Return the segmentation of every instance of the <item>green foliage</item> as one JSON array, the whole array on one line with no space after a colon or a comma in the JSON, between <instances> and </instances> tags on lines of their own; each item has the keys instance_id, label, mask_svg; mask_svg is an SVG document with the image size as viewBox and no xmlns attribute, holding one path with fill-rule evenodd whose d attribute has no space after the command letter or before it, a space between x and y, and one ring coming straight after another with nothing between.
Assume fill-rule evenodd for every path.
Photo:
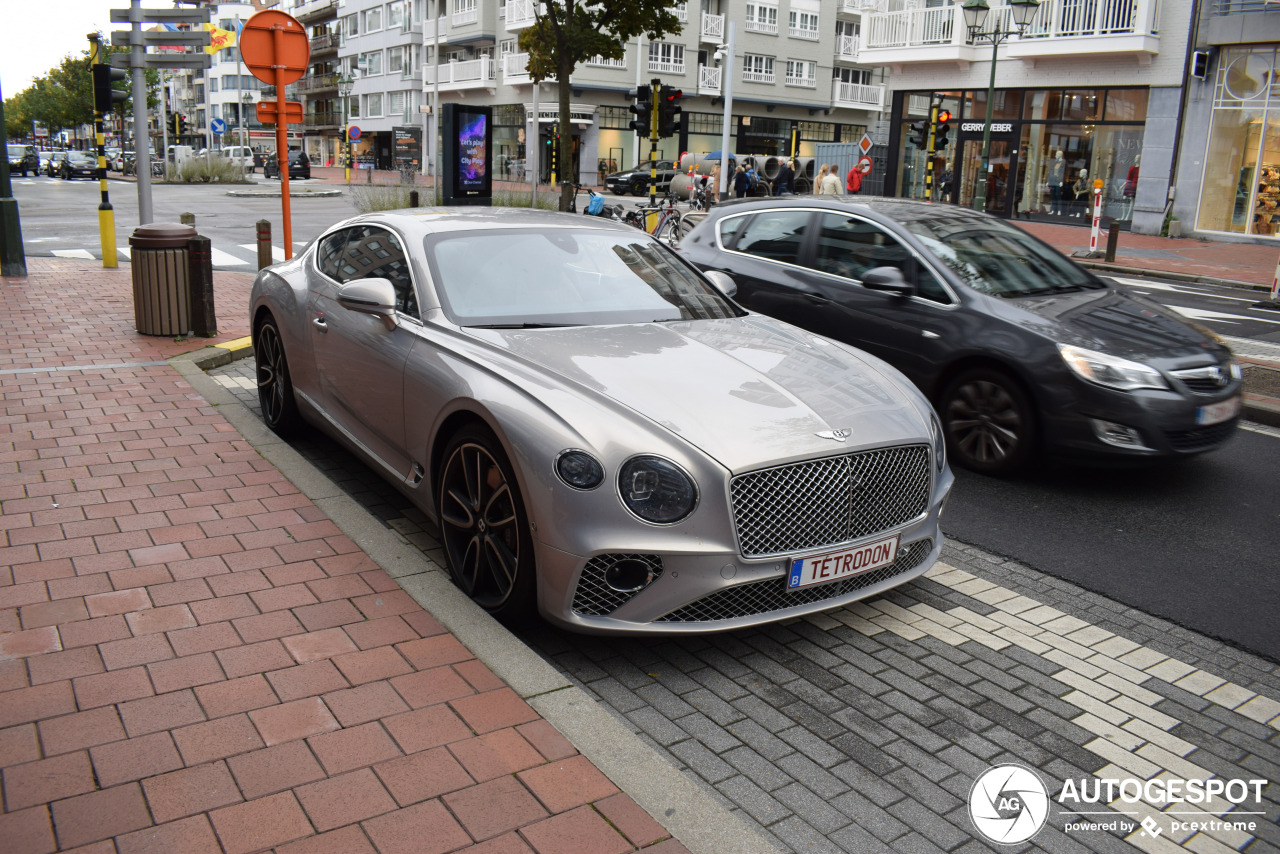
<instances>
[{"instance_id":1,"label":"green foliage","mask_svg":"<svg viewBox=\"0 0 1280 854\"><path fill-rule=\"evenodd\" d=\"M607 59L624 59L629 41L642 33L653 41L668 33L679 32L681 26L671 7L670 0L615 0L605 3L583 0L548 0L539 6L535 23L522 31L519 38L520 47L529 54L528 69L535 82L555 77L558 83L559 127L569 127L570 111L571 76L578 65L597 54ZM571 139L568 133L561 135L558 161L563 164L571 163ZM565 184L561 191L561 210L566 210L574 190Z\"/></svg>"},{"instance_id":2,"label":"green foliage","mask_svg":"<svg viewBox=\"0 0 1280 854\"><path fill-rule=\"evenodd\" d=\"M203 157L193 157L186 160L181 167L176 169L172 166L167 167L165 180L169 182L192 183L245 183L243 168L239 163L224 157L212 156L207 159Z\"/></svg>"}]
</instances>

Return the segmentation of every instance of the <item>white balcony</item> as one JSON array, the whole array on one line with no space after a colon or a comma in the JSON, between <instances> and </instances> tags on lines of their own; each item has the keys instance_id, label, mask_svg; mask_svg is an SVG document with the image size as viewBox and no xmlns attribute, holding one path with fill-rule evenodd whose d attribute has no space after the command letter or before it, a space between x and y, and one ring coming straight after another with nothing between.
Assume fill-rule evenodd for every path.
<instances>
[{"instance_id":1,"label":"white balcony","mask_svg":"<svg viewBox=\"0 0 1280 854\"><path fill-rule=\"evenodd\" d=\"M879 111L883 109L885 86L849 83L838 81L833 81L832 103L834 107L840 107Z\"/></svg>"},{"instance_id":2,"label":"white balcony","mask_svg":"<svg viewBox=\"0 0 1280 854\"><path fill-rule=\"evenodd\" d=\"M820 40L820 34L818 30L814 29L808 29L796 27L789 27L789 36L795 38L816 41Z\"/></svg>"},{"instance_id":3,"label":"white balcony","mask_svg":"<svg viewBox=\"0 0 1280 854\"><path fill-rule=\"evenodd\" d=\"M440 75L439 85L457 91L472 89L493 87L496 83L494 70L494 60L489 57L482 57L472 60L444 63L439 66ZM435 83L435 65L425 65L423 71L424 87L432 87Z\"/></svg>"},{"instance_id":4,"label":"white balcony","mask_svg":"<svg viewBox=\"0 0 1280 854\"><path fill-rule=\"evenodd\" d=\"M533 24L536 19L536 14L541 4L535 0L508 0L506 7L506 30L511 31L522 29Z\"/></svg>"},{"instance_id":5,"label":"white balcony","mask_svg":"<svg viewBox=\"0 0 1280 854\"><path fill-rule=\"evenodd\" d=\"M811 76L793 76L788 74L785 79L788 86L808 88L816 88L816 79Z\"/></svg>"},{"instance_id":6,"label":"white balcony","mask_svg":"<svg viewBox=\"0 0 1280 854\"><path fill-rule=\"evenodd\" d=\"M596 55L586 60L583 64L585 66L624 70L628 67L625 59L607 59L600 55Z\"/></svg>"},{"instance_id":7,"label":"white balcony","mask_svg":"<svg viewBox=\"0 0 1280 854\"><path fill-rule=\"evenodd\" d=\"M1012 37L1003 45L1003 55L1033 62L1037 57L1095 55L1135 55L1143 65L1159 52L1157 25L1158 0L1044 0L1025 37ZM860 58L863 63L888 63L952 61L968 62L989 60L991 50L988 42L970 44L961 5L871 13L866 17ZM987 28L1013 29L1011 9L1003 3L993 4Z\"/></svg>"},{"instance_id":8,"label":"white balcony","mask_svg":"<svg viewBox=\"0 0 1280 854\"><path fill-rule=\"evenodd\" d=\"M887 0L838 0L836 10L838 14L851 15L860 15L867 12L880 11L886 11L888 5Z\"/></svg>"},{"instance_id":9,"label":"white balcony","mask_svg":"<svg viewBox=\"0 0 1280 854\"><path fill-rule=\"evenodd\" d=\"M719 95L721 91L722 70L718 67L703 65L699 66L698 87L698 95Z\"/></svg>"},{"instance_id":10,"label":"white balcony","mask_svg":"<svg viewBox=\"0 0 1280 854\"><path fill-rule=\"evenodd\" d=\"M453 26L462 26L478 22L478 9L474 7L469 9L455 10L451 18L451 22Z\"/></svg>"},{"instance_id":11,"label":"white balcony","mask_svg":"<svg viewBox=\"0 0 1280 854\"><path fill-rule=\"evenodd\" d=\"M835 60L850 63L857 63L861 40L860 36L841 35L837 37Z\"/></svg>"},{"instance_id":12,"label":"white balcony","mask_svg":"<svg viewBox=\"0 0 1280 854\"><path fill-rule=\"evenodd\" d=\"M714 15L703 12L701 18L700 40L703 42L720 43L724 41L724 31L725 15Z\"/></svg>"},{"instance_id":13,"label":"white balcony","mask_svg":"<svg viewBox=\"0 0 1280 854\"><path fill-rule=\"evenodd\" d=\"M675 3L671 10L675 15L678 20L682 23L688 23L688 5L687 0L683 0L680 2Z\"/></svg>"},{"instance_id":14,"label":"white balcony","mask_svg":"<svg viewBox=\"0 0 1280 854\"><path fill-rule=\"evenodd\" d=\"M752 19L748 19L745 23L745 31L767 34L777 34L779 30L776 20L771 22Z\"/></svg>"},{"instance_id":15,"label":"white balcony","mask_svg":"<svg viewBox=\"0 0 1280 854\"><path fill-rule=\"evenodd\" d=\"M678 60L660 60L652 58L648 58L647 68L648 72L652 73L667 74L685 74L685 62L683 58Z\"/></svg>"},{"instance_id":16,"label":"white balcony","mask_svg":"<svg viewBox=\"0 0 1280 854\"><path fill-rule=\"evenodd\" d=\"M742 78L744 83L756 83L773 85L776 81L775 73L771 71L766 72L764 71L744 70Z\"/></svg>"},{"instance_id":17,"label":"white balcony","mask_svg":"<svg viewBox=\"0 0 1280 854\"><path fill-rule=\"evenodd\" d=\"M533 82L527 66L530 54L524 52L505 55L502 59L503 82L508 85L528 85ZM548 78L542 82L554 83L556 78Z\"/></svg>"}]
</instances>

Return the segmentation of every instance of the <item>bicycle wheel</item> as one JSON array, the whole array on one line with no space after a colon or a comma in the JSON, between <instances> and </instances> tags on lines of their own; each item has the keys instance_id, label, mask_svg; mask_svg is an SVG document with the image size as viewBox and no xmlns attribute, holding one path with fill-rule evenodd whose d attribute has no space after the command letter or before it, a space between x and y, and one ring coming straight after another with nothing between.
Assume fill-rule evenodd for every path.
<instances>
[{"instance_id":1,"label":"bicycle wheel","mask_svg":"<svg viewBox=\"0 0 1280 854\"><path fill-rule=\"evenodd\" d=\"M679 213L672 211L659 226L655 234L656 239L670 246L676 246L687 231L682 228L682 218Z\"/></svg>"}]
</instances>

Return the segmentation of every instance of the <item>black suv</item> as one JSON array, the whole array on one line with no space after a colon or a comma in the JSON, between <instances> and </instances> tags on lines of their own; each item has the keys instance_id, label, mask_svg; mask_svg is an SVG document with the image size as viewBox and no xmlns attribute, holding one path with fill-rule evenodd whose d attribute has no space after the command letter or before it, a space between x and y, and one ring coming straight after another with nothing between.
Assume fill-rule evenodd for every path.
<instances>
[{"instance_id":1,"label":"black suv","mask_svg":"<svg viewBox=\"0 0 1280 854\"><path fill-rule=\"evenodd\" d=\"M309 179L311 175L311 165L308 155L300 150L294 150L289 153L289 179ZM279 178L280 172L276 155L273 153L268 156L263 168L264 178Z\"/></svg>"},{"instance_id":2,"label":"black suv","mask_svg":"<svg viewBox=\"0 0 1280 854\"><path fill-rule=\"evenodd\" d=\"M613 173L607 176L605 183L608 190L619 195L630 194L638 196L647 195L650 178L650 168L649 161L643 161L634 168ZM657 195L664 195L677 172L673 161L657 161Z\"/></svg>"},{"instance_id":3,"label":"black suv","mask_svg":"<svg viewBox=\"0 0 1280 854\"><path fill-rule=\"evenodd\" d=\"M40 163L38 154L34 146L12 143L7 145L7 151L10 173L16 172L25 177L29 172L34 175L39 173Z\"/></svg>"},{"instance_id":4,"label":"black suv","mask_svg":"<svg viewBox=\"0 0 1280 854\"><path fill-rule=\"evenodd\" d=\"M1218 336L1187 323L1180 315L1089 272L1033 236L997 218L958 207L890 198L841 199L787 197L721 202L679 243L679 254L702 269L727 272L737 284L736 300L746 307L871 352L902 371L934 404L942 421L953 463L990 474L1008 474L1039 450L1111 460L1185 456L1217 448L1231 437L1242 412L1241 368Z\"/></svg>"}]
</instances>

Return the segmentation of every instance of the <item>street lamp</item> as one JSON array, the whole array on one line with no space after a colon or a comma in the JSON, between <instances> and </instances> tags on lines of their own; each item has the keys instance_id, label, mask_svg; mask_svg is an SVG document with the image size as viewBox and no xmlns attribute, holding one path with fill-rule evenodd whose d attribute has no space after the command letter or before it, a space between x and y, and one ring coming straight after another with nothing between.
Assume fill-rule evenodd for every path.
<instances>
[{"instance_id":1,"label":"street lamp","mask_svg":"<svg viewBox=\"0 0 1280 854\"><path fill-rule=\"evenodd\" d=\"M252 91L248 90L242 90L240 96L241 101L240 110L240 123L242 150L240 153L242 158L247 154L246 153L248 146L246 113L254 103ZM253 161L251 156L247 163L248 171L252 171L253 167ZM245 171L245 163L242 159L242 172Z\"/></svg>"},{"instance_id":2,"label":"street lamp","mask_svg":"<svg viewBox=\"0 0 1280 854\"><path fill-rule=\"evenodd\" d=\"M355 77L348 73L344 73L337 78L339 94L343 102L343 115L341 148L345 171L346 182L350 184L351 176L350 170L351 164L349 130L347 126L349 111L349 98L354 86Z\"/></svg>"},{"instance_id":3,"label":"street lamp","mask_svg":"<svg viewBox=\"0 0 1280 854\"><path fill-rule=\"evenodd\" d=\"M973 207L979 211L985 210L987 181L990 173L990 142L993 113L998 45L1012 35L1023 36L1039 8L1039 0L1007 0L1015 29L1002 28L998 23L989 30L985 28L990 10L987 0L966 0L962 8L970 42L990 42L992 46L991 70L987 94L986 113L981 154L982 164L976 183L973 199Z\"/></svg>"}]
</instances>

